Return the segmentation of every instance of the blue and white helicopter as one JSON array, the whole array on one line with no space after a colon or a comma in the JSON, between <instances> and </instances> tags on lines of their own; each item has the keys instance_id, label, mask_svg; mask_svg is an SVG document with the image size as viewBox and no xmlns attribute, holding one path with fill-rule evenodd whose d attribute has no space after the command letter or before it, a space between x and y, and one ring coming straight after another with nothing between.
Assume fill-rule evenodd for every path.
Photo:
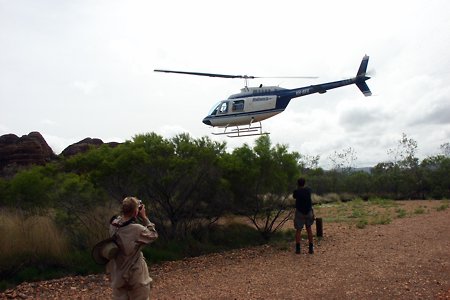
<instances>
[{"instance_id":1,"label":"blue and white helicopter","mask_svg":"<svg viewBox=\"0 0 450 300\"><path fill-rule=\"evenodd\" d=\"M261 122L284 111L288 105L291 99L316 93L323 94L329 90L353 84L357 86L365 96L373 95L365 81L371 78L366 75L369 56L365 55L362 60L357 73L355 77L343 80L325 83L292 89L288 89L275 86L271 86L247 87L247 80L264 77L241 75L231 75L207 73L178 71L156 69L155 72L175 73L182 74L202 76L228 78L240 78L245 79L246 87L242 88L240 93L234 94L216 104L210 111L207 116L203 119L203 123L210 126L224 128L223 132L212 133L218 135L226 135L229 137L238 137L256 135L268 134L268 132L263 132ZM317 78L315 77L293 77L296 78ZM287 78L285 77L265 77L268 78Z\"/></svg>"}]
</instances>

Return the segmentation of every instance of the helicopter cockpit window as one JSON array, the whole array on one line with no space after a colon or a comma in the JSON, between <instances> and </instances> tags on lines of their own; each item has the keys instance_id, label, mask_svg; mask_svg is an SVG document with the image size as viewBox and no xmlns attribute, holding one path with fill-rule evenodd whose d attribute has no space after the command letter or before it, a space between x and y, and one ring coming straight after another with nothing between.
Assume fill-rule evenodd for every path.
<instances>
[{"instance_id":1,"label":"helicopter cockpit window","mask_svg":"<svg viewBox=\"0 0 450 300\"><path fill-rule=\"evenodd\" d=\"M227 113L228 109L228 102L224 102L220 104L219 109L219 113L222 114Z\"/></svg>"},{"instance_id":2,"label":"helicopter cockpit window","mask_svg":"<svg viewBox=\"0 0 450 300\"><path fill-rule=\"evenodd\" d=\"M216 103L213 107L208 113L208 115L216 115L219 110L220 105L220 101L219 103Z\"/></svg>"},{"instance_id":3,"label":"helicopter cockpit window","mask_svg":"<svg viewBox=\"0 0 450 300\"><path fill-rule=\"evenodd\" d=\"M244 109L244 100L235 100L237 101L233 101L232 106L232 111L235 112L243 111Z\"/></svg>"}]
</instances>

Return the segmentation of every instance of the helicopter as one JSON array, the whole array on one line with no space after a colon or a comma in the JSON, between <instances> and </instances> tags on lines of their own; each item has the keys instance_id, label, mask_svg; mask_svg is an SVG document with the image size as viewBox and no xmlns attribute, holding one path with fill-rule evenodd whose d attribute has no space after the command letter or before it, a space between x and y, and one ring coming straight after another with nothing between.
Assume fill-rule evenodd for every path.
<instances>
[{"instance_id":1,"label":"helicopter","mask_svg":"<svg viewBox=\"0 0 450 300\"><path fill-rule=\"evenodd\" d=\"M214 127L224 128L224 131L212 133L215 135L225 135L229 137L239 137L257 135L269 134L269 132L263 132L261 121L268 119L284 111L292 99L316 93L323 94L329 90L353 84L355 84L365 96L371 96L372 94L366 82L370 77L366 76L366 72L368 64L369 56L365 55L362 60L358 70L356 76L348 79L291 89L288 89L277 86L270 86L248 87L247 83L249 79L263 78L288 78L286 77L263 77L243 75L232 75L208 73L179 71L155 69L155 72L175 73L180 74L202 76L226 78L241 78L245 80L245 87L241 89L240 93L232 94L225 100L223 100L214 105L202 122L206 125ZM316 77L287 77L290 78L318 78Z\"/></svg>"}]
</instances>

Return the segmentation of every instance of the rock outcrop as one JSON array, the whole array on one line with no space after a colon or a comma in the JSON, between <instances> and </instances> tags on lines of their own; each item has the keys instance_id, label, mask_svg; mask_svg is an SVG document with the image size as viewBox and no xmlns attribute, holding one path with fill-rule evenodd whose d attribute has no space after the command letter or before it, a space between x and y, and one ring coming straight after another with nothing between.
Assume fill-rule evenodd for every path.
<instances>
[{"instance_id":1,"label":"rock outcrop","mask_svg":"<svg viewBox=\"0 0 450 300\"><path fill-rule=\"evenodd\" d=\"M86 138L76 143L71 145L66 148L61 152L61 156L68 157L81 153L83 153L89 150L89 149L96 148L104 144L109 146L111 147L115 147L121 143L114 142L104 143L101 139L95 138Z\"/></svg>"},{"instance_id":2,"label":"rock outcrop","mask_svg":"<svg viewBox=\"0 0 450 300\"><path fill-rule=\"evenodd\" d=\"M35 165L43 165L53 160L57 159L57 155L55 155L53 151L39 132L32 132L21 137L11 134L0 136L0 174L3 174L6 169L16 169L24 166Z\"/></svg>"},{"instance_id":3,"label":"rock outcrop","mask_svg":"<svg viewBox=\"0 0 450 300\"><path fill-rule=\"evenodd\" d=\"M22 168L33 165L43 165L54 160L58 159L58 155L56 155L39 132L31 132L30 134L19 137L14 134L8 134L0 136L0 176L4 177L8 177L13 175ZM66 158L77 154L86 152L93 147L98 147L104 144L114 147L120 144L115 142L105 143L101 140L96 138L88 138L71 145L64 149L60 155Z\"/></svg>"},{"instance_id":4,"label":"rock outcrop","mask_svg":"<svg viewBox=\"0 0 450 300\"><path fill-rule=\"evenodd\" d=\"M102 140L97 138L86 138L82 140L65 148L61 153L62 156L67 157L86 152L87 151L93 147L98 147L104 144Z\"/></svg>"}]
</instances>

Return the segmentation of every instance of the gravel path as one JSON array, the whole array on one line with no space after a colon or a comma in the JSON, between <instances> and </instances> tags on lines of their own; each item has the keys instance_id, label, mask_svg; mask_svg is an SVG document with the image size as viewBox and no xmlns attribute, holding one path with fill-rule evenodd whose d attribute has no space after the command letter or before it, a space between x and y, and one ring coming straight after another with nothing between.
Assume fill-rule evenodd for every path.
<instances>
[{"instance_id":1,"label":"gravel path","mask_svg":"<svg viewBox=\"0 0 450 300\"><path fill-rule=\"evenodd\" d=\"M307 254L306 240L302 245L302 254L296 255L292 249L286 250L266 246L198 257L151 267L151 273L153 278L152 299L450 299L450 209L438 212L434 210L429 213L395 220L390 224L369 226L364 229L350 228L346 225L332 224L324 224L324 237L316 247L314 256ZM25 283L0 295L0 299L109 299L111 294L106 277L102 275L94 275L86 277L72 277L37 283Z\"/></svg>"}]
</instances>

